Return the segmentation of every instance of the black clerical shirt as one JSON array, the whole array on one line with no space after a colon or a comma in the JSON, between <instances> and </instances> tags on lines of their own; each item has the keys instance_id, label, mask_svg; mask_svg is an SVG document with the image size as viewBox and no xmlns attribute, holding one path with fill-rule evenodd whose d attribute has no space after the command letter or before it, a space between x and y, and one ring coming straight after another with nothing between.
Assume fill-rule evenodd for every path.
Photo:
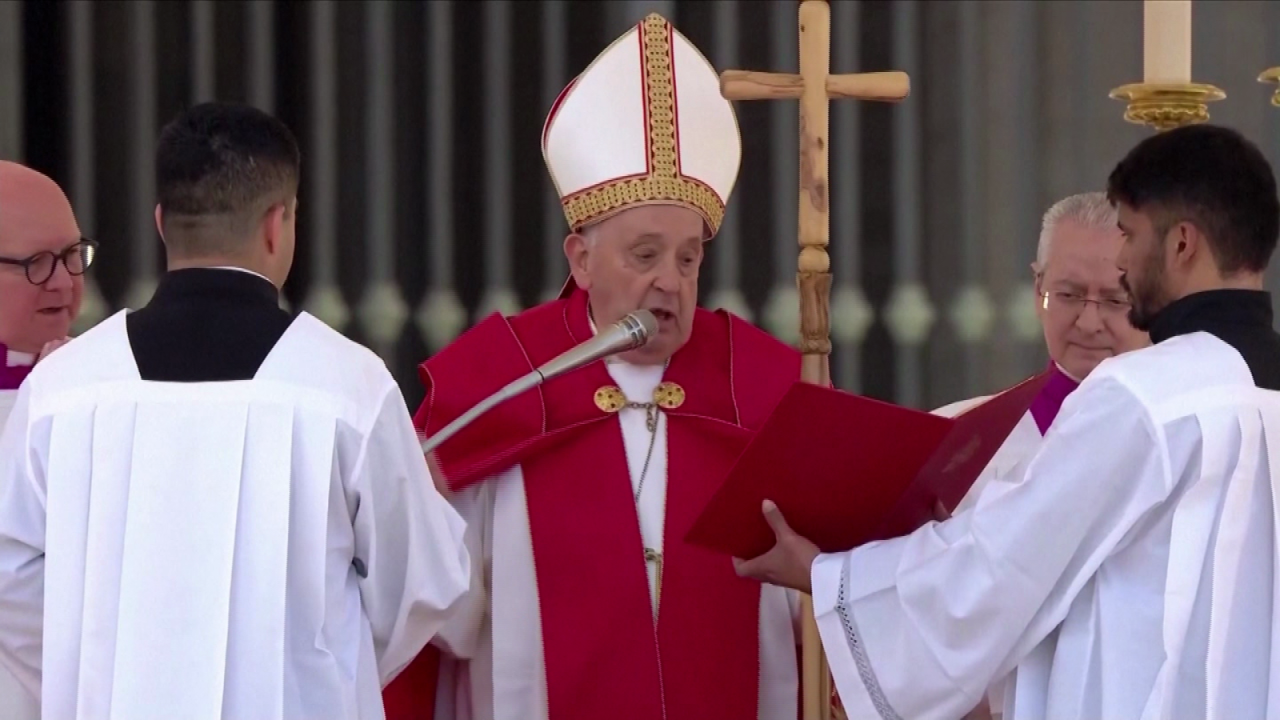
<instances>
[{"instance_id":1,"label":"black clerical shirt","mask_svg":"<svg viewBox=\"0 0 1280 720\"><path fill-rule=\"evenodd\" d=\"M1268 390L1280 390L1280 336L1273 328L1273 313L1270 294L1263 291L1226 289L1194 293L1169 304L1155 316L1150 329L1152 343L1158 343L1176 336L1202 331L1209 333L1236 349L1241 355L1249 368L1257 386Z\"/></svg>"},{"instance_id":2,"label":"black clerical shirt","mask_svg":"<svg viewBox=\"0 0 1280 720\"><path fill-rule=\"evenodd\" d=\"M266 279L245 271L215 268L194 268L168 272L163 276L153 297L148 305L126 316L127 333L141 378L150 381L187 382L230 381L251 379L292 322L292 317L278 306L278 290Z\"/></svg>"}]
</instances>

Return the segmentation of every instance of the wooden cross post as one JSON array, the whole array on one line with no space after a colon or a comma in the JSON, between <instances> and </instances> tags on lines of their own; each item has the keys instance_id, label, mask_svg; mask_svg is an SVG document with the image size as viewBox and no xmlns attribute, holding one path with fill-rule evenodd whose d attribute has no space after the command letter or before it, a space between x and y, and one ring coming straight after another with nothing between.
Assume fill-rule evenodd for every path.
<instances>
[{"instance_id":1,"label":"wooden cross post","mask_svg":"<svg viewBox=\"0 0 1280 720\"><path fill-rule=\"evenodd\" d=\"M800 247L797 278L800 300L802 379L813 384L830 385L828 358L831 349L829 313L831 278L828 252L829 234L828 148L829 99L838 98L898 103L909 95L909 79L905 72L830 75L830 8L827 0L803 0L799 7L799 75L728 70L721 73L721 95L731 101L750 100L798 99L800 145L798 234ZM829 720L832 709L831 681L820 642L810 597L803 598L802 698L804 720Z\"/></svg>"}]
</instances>

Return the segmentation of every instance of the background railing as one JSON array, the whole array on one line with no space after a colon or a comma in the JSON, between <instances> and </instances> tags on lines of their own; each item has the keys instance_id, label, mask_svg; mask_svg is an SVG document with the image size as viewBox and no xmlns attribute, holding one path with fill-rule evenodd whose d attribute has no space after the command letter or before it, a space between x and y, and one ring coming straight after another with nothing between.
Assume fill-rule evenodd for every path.
<instances>
[{"instance_id":1,"label":"background railing","mask_svg":"<svg viewBox=\"0 0 1280 720\"><path fill-rule=\"evenodd\" d=\"M539 135L552 98L608 43L651 10L663 13L719 67L795 71L797 34L795 0L572 1L362 2L0 0L0 158L21 159L55 177L68 189L85 232L104 243L82 325L147 300L164 260L153 226L152 154L158 129L184 105L209 98L248 101L277 114L295 130L305 151L299 255L285 295L293 308L304 308L381 353L401 382L411 407L423 396L413 366L488 311L517 312L551 295L564 279L563 221L541 161ZM1034 316L1029 271L1043 210L1062 195L1101 188L1113 163L1148 131L1125 123L1109 89L1142 78L1141 2L834 1L833 71L904 69L912 76L913 95L899 106L834 102L831 134L834 379L845 388L923 408L997 389L1038 370L1046 362ZM705 304L732 308L783 338L796 338L796 107L788 103L742 103L738 108L744 147L743 169L723 232L710 247L701 287ZM1280 115L1255 77L1280 61L1280 3L1218 0L1194 5L1194 77L1226 89L1229 99L1210 108L1215 120L1241 129L1280 161Z\"/></svg>"}]
</instances>

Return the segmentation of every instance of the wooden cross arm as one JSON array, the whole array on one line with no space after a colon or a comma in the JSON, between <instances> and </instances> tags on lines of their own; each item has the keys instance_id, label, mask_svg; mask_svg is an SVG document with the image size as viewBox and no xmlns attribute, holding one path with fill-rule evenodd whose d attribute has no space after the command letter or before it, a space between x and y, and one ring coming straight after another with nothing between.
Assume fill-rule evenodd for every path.
<instances>
[{"instance_id":1,"label":"wooden cross arm","mask_svg":"<svg viewBox=\"0 0 1280 720\"><path fill-rule=\"evenodd\" d=\"M827 75L826 80L826 94L832 99L856 99L869 101L898 102L909 96L910 84L908 74L900 71ZM735 70L726 70L719 75L722 96L729 100L797 99L801 97L804 83L801 74L775 73Z\"/></svg>"}]
</instances>

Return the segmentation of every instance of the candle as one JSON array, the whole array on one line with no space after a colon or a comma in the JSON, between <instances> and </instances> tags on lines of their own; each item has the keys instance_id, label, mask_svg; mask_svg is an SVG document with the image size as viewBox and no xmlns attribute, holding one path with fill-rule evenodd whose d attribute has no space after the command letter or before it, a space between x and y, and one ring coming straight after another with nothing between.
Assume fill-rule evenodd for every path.
<instances>
[{"instance_id":1,"label":"candle","mask_svg":"<svg viewBox=\"0 0 1280 720\"><path fill-rule=\"evenodd\" d=\"M1183 84L1191 82L1191 0L1144 0L1144 83Z\"/></svg>"}]
</instances>

